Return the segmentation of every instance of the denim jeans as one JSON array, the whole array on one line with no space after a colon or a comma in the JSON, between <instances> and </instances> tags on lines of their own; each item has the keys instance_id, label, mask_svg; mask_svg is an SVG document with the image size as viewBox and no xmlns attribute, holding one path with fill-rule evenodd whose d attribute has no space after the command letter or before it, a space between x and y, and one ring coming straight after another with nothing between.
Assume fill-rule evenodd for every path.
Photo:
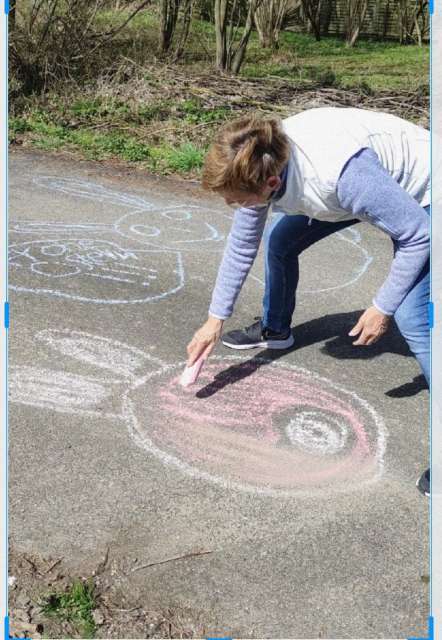
<instances>
[{"instance_id":1,"label":"denim jeans","mask_svg":"<svg viewBox=\"0 0 442 640\"><path fill-rule=\"evenodd\" d=\"M275 217L266 229L264 237L265 253L265 291L263 299L263 325L275 331L284 332L290 328L296 301L296 294L299 278L299 255L306 249L323 238L359 222L357 219L334 223L308 218L302 215L281 215ZM397 310L394 316L397 326L417 359L428 383L430 376L430 333L428 313L428 306L430 295L430 263L429 259L413 286ZM427 213L430 213L430 208L426 207ZM319 271L322 265L318 265Z\"/></svg>"}]
</instances>

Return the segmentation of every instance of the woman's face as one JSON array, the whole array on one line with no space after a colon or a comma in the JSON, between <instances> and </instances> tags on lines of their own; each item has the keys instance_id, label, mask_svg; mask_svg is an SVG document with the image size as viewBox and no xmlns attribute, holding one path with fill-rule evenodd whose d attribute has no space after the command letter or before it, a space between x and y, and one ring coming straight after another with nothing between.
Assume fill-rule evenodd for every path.
<instances>
[{"instance_id":1,"label":"woman's face","mask_svg":"<svg viewBox=\"0 0 442 640\"><path fill-rule=\"evenodd\" d=\"M278 189L281 183L279 176L273 176L268 178L263 189L258 193L250 193L242 191L223 191L219 193L224 199L227 205L235 208L238 207L250 207L267 204L273 192Z\"/></svg>"}]
</instances>

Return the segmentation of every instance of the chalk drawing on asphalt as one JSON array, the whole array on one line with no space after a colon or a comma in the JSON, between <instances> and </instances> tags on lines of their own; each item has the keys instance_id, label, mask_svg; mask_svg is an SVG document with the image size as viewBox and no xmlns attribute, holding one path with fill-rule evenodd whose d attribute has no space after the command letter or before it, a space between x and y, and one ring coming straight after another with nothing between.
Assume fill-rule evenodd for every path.
<instances>
[{"instance_id":1,"label":"chalk drawing on asphalt","mask_svg":"<svg viewBox=\"0 0 442 640\"><path fill-rule=\"evenodd\" d=\"M85 198L101 204L111 204L118 207L129 208L130 212L116 220L113 225L113 230L124 237L150 247L159 248L167 250L192 251L200 249L204 251L213 249L218 252L222 249L222 242L225 238L214 225L206 220L207 210L198 205L191 205L173 204L159 207L152 202L141 197L112 190L95 183L74 179L51 176L40 176L33 179L36 185L60 192L75 198Z\"/></svg>"},{"instance_id":2,"label":"chalk drawing on asphalt","mask_svg":"<svg viewBox=\"0 0 442 640\"><path fill-rule=\"evenodd\" d=\"M355 229L351 227L332 235L328 241L341 241L350 245L355 257L355 265L352 271L338 283L323 287L298 287L297 294L314 294L323 293L347 287L352 285L359 281L366 272L373 260L373 258L363 246L360 233ZM335 264L333 269L328 269L325 265L321 272L321 279L328 277L332 274L341 278L341 274ZM339 251L344 258L349 248L337 246L337 250L335 256L335 262L339 264ZM259 277L254 274L248 274L252 279L257 282L263 287L265 286L264 279ZM317 276L317 269L310 269L300 269L302 277L309 270ZM314 261L313 252L309 252L312 261Z\"/></svg>"},{"instance_id":3,"label":"chalk drawing on asphalt","mask_svg":"<svg viewBox=\"0 0 442 640\"><path fill-rule=\"evenodd\" d=\"M64 178L56 176L38 176L33 178L33 182L38 186L47 188L54 191L58 191L66 195L76 198L82 198L92 200L96 202L106 203L133 209L141 209L147 211L153 206L150 202L139 196L132 195L109 189L97 183L71 178Z\"/></svg>"},{"instance_id":4,"label":"chalk drawing on asphalt","mask_svg":"<svg viewBox=\"0 0 442 640\"><path fill-rule=\"evenodd\" d=\"M134 240L143 244L170 250L193 251L201 245L206 250L212 245L208 243L213 243L215 251L220 251L223 247L219 244L226 239L224 235L220 234L214 225L202 219L203 211L201 207L195 206L179 206L172 208L165 208L149 210L148 223L145 212L140 211L126 214L116 222L116 231L129 240ZM150 225L154 225L162 231L157 234L152 234Z\"/></svg>"},{"instance_id":5,"label":"chalk drawing on asphalt","mask_svg":"<svg viewBox=\"0 0 442 640\"><path fill-rule=\"evenodd\" d=\"M364 399L324 378L298 367L257 358L246 360L239 356L212 357L203 370L197 384L185 391L177 382L185 363L167 364L145 352L120 342L81 332L47 330L38 333L36 343L64 358L55 360L63 363L63 370L18 366L13 368L9 387L11 401L67 413L98 415L118 420L125 425L135 444L164 463L194 478L214 483L227 489L277 497L310 495L315 492L348 491L379 479L383 472L386 431L382 418ZM97 406L109 403L113 395L113 404L107 412ZM79 362L87 369L87 376L78 374ZM75 373L69 373L70 365L75 366ZM261 391L264 387L267 391L264 400Z\"/></svg>"},{"instance_id":6,"label":"chalk drawing on asphalt","mask_svg":"<svg viewBox=\"0 0 442 640\"><path fill-rule=\"evenodd\" d=\"M44 294L86 302L106 304L121 304L144 303L162 299L182 289L185 281L181 254L159 250L145 251L135 251L124 249L116 243L95 238L63 238L51 237L46 239L9 244L9 272L12 283L10 287L17 291Z\"/></svg>"},{"instance_id":7,"label":"chalk drawing on asphalt","mask_svg":"<svg viewBox=\"0 0 442 640\"><path fill-rule=\"evenodd\" d=\"M9 226L9 231L19 234L45 236L54 236L61 235L65 237L72 235L78 237L79 234L96 234L113 233L114 229L114 224L98 223L87 223L81 224L56 222L12 221Z\"/></svg>"},{"instance_id":8,"label":"chalk drawing on asphalt","mask_svg":"<svg viewBox=\"0 0 442 640\"><path fill-rule=\"evenodd\" d=\"M226 236L204 218L207 208L197 205L172 205L168 207L160 207L142 197L111 190L99 184L75 179L41 176L33 179L36 184L65 193L74 197L83 197L100 202L107 202L127 208L134 208L131 212L125 214L115 222L114 227L123 236L142 243L151 244L164 249L186 251L193 251L201 249L220 252ZM361 235L357 229L351 227L335 234L336 239L351 246L355 257L355 267L350 276L341 283L329 287L305 289L301 292L311 294L329 291L349 286L359 280L367 270L373 258L362 245ZM232 221L234 215L211 208L211 212L218 212L220 217ZM161 233L152 233L151 226L161 229ZM262 280L254 275L254 279L263 284ZM149 217L145 216L147 211L150 211ZM152 225L153 220L159 221Z\"/></svg>"},{"instance_id":9,"label":"chalk drawing on asphalt","mask_svg":"<svg viewBox=\"0 0 442 640\"><path fill-rule=\"evenodd\" d=\"M68 298L85 302L116 304L151 302L179 291L185 284L187 268L184 264L185 253L199 251L222 253L225 237L212 223L205 219L208 212L198 205L171 205L167 207L160 207L141 197L112 190L96 183L73 179L47 176L34 177L34 183L39 186L60 192L72 198L84 198L98 203L131 209L114 222L104 223L18 222L12 223L10 228L13 233L45 238L35 242L31 250L28 243L18 243L21 247L28 246L27 255L17 256L17 244L12 244L10 257L11 275L11 289ZM132 273L124 273L117 261L112 268L114 272L104 273L103 269L92 270L83 255L79 264L75 265L73 256L67 255L76 242L89 242L98 235L102 238L104 234L120 243L128 240L138 248L130 252L135 256L145 251L145 259L149 260L148 251L163 251L175 253L177 265L173 265L170 253L150 256L152 260L167 255L169 259L162 266L163 282L167 285L157 292L150 281L149 295L145 295L146 282L142 283L135 277L136 267L129 268ZM350 247L355 265L349 276L342 276L337 269L324 268L323 272L336 274L340 281L329 286L300 288L299 293L312 294L326 292L349 286L357 282L369 268L372 258L362 245L360 233L352 227L336 234L333 241ZM38 243L48 242L52 238L53 244L49 251L56 251L55 245L70 243L65 252L65 257L57 261L55 255L49 256L47 260L37 260L31 257L31 253L38 250ZM89 291L86 295L82 289L89 288L93 278L99 278L101 293L106 282L109 290L120 286L129 285L130 295L126 297L122 292L106 292L98 296ZM56 280L70 286L67 292L63 286L52 287L50 283ZM263 279L250 272L250 279L264 286ZM220 219L233 220L231 215L220 213ZM31 274L31 285L26 282L26 271ZM75 292L74 283L82 286Z\"/></svg>"}]
</instances>

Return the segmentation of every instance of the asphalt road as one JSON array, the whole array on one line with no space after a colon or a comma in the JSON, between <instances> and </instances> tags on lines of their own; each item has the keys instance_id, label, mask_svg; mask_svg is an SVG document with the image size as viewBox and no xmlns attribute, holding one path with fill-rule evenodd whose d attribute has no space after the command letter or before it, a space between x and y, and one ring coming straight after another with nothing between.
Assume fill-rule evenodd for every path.
<instances>
[{"instance_id":1,"label":"asphalt road","mask_svg":"<svg viewBox=\"0 0 442 640\"><path fill-rule=\"evenodd\" d=\"M185 392L175 383L186 359L185 345L205 319L232 212L193 183L148 177L137 171L19 150L10 154L9 267L10 301L10 533L16 549L65 557L74 572L91 568L109 544L111 556L131 567L203 551L211 551L119 575L128 595L165 606L187 606L202 612L213 635L247 638L395 638L426 635L428 611L428 502L415 489L415 480L428 463L428 397L417 364L394 329L377 346L356 349L346 335L385 277L392 254L389 238L362 223L311 248L302 259L300 291L293 326L295 345L289 352L234 352L220 345L195 387ZM261 310L263 268L261 251L226 328L248 324Z\"/></svg>"}]
</instances>

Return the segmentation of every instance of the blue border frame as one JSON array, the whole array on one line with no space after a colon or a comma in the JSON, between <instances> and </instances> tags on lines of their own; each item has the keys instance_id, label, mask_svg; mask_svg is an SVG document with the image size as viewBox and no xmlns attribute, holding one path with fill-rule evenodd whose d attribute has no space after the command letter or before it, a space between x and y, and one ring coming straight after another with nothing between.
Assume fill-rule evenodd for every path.
<instances>
[{"instance_id":1,"label":"blue border frame","mask_svg":"<svg viewBox=\"0 0 442 640\"><path fill-rule=\"evenodd\" d=\"M7 492L8 482L8 403L7 395L8 383L8 331L10 323L9 304L7 299L4 303L4 326L5 330L6 370L5 382L6 388L6 435L5 468L6 514L5 531L6 535L5 552L6 576L6 610L7 614L4 619L4 640L11 638L9 634L8 583L8 554L9 550L8 541L8 496ZM6 101L5 126L5 158L6 162L5 199L5 237L6 241L5 274L6 297L8 293L8 264L7 260L8 250L8 125L8 23L6 18L6 36L5 41L6 57L5 91ZM433 49L432 42L432 22L431 17L434 12L434 0L429 0L430 26L430 172L432 176L432 126L433 116L432 89ZM431 585L432 563L432 495L430 490L430 613L432 609L432 589ZM406 640L434 640L434 619L431 614L428 619L428 636L420 638L411 637ZM431 407L432 387L430 378L430 469L432 461L432 416ZM434 327L434 304L430 300L428 309L430 329ZM232 636L224 637L208 637L204 640L233 640ZM4 0L4 13L8 16L10 8L9 0ZM432 274L430 268L430 292L432 292ZM31 638L24 637L19 640L31 640ZM432 218L431 220L431 236L432 234ZM431 262L431 249L430 251L430 266ZM430 358L433 353L430 349ZM430 371L432 365L431 360Z\"/></svg>"},{"instance_id":2,"label":"blue border frame","mask_svg":"<svg viewBox=\"0 0 442 640\"><path fill-rule=\"evenodd\" d=\"M8 176L8 131L9 127L8 100L8 85L9 81L8 64L8 47L9 37L8 28L9 0L4 0L5 26L5 59L6 71L4 80L5 86L5 157L5 208L5 258L5 294L4 311L5 349L5 449L4 470L5 484L5 507L6 511L5 530L5 547L4 552L6 572L5 579L6 584L5 588L6 600L5 606L6 614L4 621L4 628L5 640L9 640L9 600L8 595L9 551L8 538L9 534L8 527L8 453L9 449L8 432L9 425L8 422L8 340L9 318L8 285Z\"/></svg>"},{"instance_id":3,"label":"blue border frame","mask_svg":"<svg viewBox=\"0 0 442 640\"><path fill-rule=\"evenodd\" d=\"M430 616L428 620L428 637L422 638L415 638L413 637L407 639L409 640L434 640L434 621L433 616Z\"/></svg>"},{"instance_id":4,"label":"blue border frame","mask_svg":"<svg viewBox=\"0 0 442 640\"><path fill-rule=\"evenodd\" d=\"M434 639L434 624L432 598L432 512L433 507L431 486L432 452L432 367L433 363L432 354L432 347L434 320L434 304L430 301L429 312L430 338L430 371L429 394L430 405L429 418L429 441L430 449L429 453L430 473L429 521L429 564L430 586L429 584L430 613L428 631L430 640ZM430 196L431 212L433 209L433 168L432 164L433 152L432 124L433 122L433 99L432 88L433 66L433 31L432 16L434 12L434 0L429 0L430 26L430 68L429 72L430 78L430 112L429 116L430 120ZM431 215L430 225L430 300L433 299L432 258L433 218Z\"/></svg>"}]
</instances>

